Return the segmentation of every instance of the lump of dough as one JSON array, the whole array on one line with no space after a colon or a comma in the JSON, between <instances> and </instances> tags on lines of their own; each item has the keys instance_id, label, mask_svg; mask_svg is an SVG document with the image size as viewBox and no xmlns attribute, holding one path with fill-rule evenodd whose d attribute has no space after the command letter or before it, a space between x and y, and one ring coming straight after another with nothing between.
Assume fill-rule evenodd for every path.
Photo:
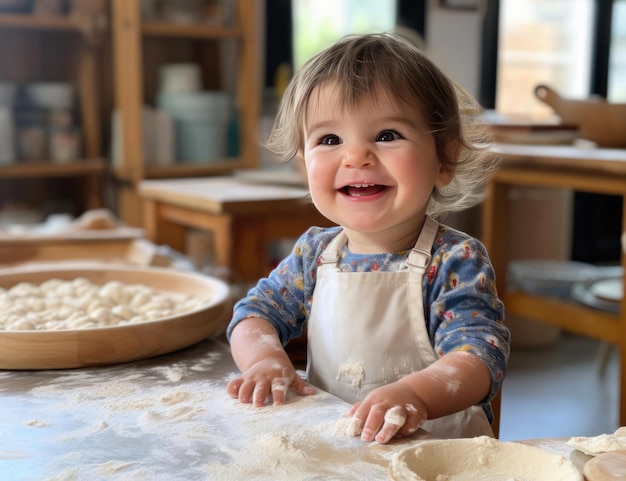
<instances>
[{"instance_id":1,"label":"lump of dough","mask_svg":"<svg viewBox=\"0 0 626 481\"><path fill-rule=\"evenodd\" d=\"M7 329L10 330L35 330L36 328L35 324L27 319L21 318L12 323L8 325Z\"/></svg>"},{"instance_id":2,"label":"lump of dough","mask_svg":"<svg viewBox=\"0 0 626 481\"><path fill-rule=\"evenodd\" d=\"M98 294L100 297L108 299L117 304L125 304L129 302L130 295L125 289L123 284L118 281L110 281L105 284L98 290Z\"/></svg>"},{"instance_id":3,"label":"lump of dough","mask_svg":"<svg viewBox=\"0 0 626 481\"><path fill-rule=\"evenodd\" d=\"M39 288L35 285L29 282L21 282L11 287L8 291L10 296L14 298L21 297L40 297L40 292Z\"/></svg>"}]
</instances>

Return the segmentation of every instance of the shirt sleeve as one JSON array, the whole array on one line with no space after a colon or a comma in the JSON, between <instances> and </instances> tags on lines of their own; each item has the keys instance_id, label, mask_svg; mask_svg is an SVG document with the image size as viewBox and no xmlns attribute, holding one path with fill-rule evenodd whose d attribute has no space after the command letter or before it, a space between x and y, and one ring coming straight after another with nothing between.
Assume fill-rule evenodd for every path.
<instances>
[{"instance_id":1,"label":"shirt sleeve","mask_svg":"<svg viewBox=\"0 0 626 481\"><path fill-rule=\"evenodd\" d=\"M302 334L303 326L310 312L312 297L317 275L317 263L319 257L330 241L339 230L335 228L325 229L317 227L312 227L297 240L290 254L272 271L268 277L260 280L255 287L251 288L245 297L236 303L232 318L227 328L227 338L230 339L232 331L236 324L249 317L258 317L266 320L272 324L276 329L283 345Z\"/></svg>"},{"instance_id":2,"label":"shirt sleeve","mask_svg":"<svg viewBox=\"0 0 626 481\"><path fill-rule=\"evenodd\" d=\"M426 286L428 306L427 315L430 339L434 341L434 348L439 356L455 351L465 351L470 352L482 359L489 370L492 380L490 392L481 404L486 404L496 395L505 376L510 347L510 333L503 323L504 315L504 305L498 297L495 282L495 274L485 248L478 240L468 237L444 236L438 239L438 247L435 251L433 259L424 281Z\"/></svg>"}]
</instances>

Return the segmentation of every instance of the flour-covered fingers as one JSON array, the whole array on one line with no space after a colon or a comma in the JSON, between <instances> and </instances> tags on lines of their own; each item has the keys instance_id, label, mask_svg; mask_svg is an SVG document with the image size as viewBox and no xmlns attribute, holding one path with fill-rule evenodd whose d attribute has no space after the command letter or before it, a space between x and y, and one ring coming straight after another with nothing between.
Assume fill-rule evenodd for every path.
<instances>
[{"instance_id":1,"label":"flour-covered fingers","mask_svg":"<svg viewBox=\"0 0 626 481\"><path fill-rule=\"evenodd\" d=\"M257 382L254 388L252 402L255 407L261 407L265 406L267 397L271 391L271 384L267 381L263 380L258 382Z\"/></svg>"},{"instance_id":2,"label":"flour-covered fingers","mask_svg":"<svg viewBox=\"0 0 626 481\"><path fill-rule=\"evenodd\" d=\"M309 395L315 394L315 389L311 386L299 376L296 374L294 378L289 387L290 389L299 394L304 396Z\"/></svg>"},{"instance_id":3,"label":"flour-covered fingers","mask_svg":"<svg viewBox=\"0 0 626 481\"><path fill-rule=\"evenodd\" d=\"M417 406L413 404L406 404L404 407L406 411L407 415L406 421L404 425L398 432L398 436L406 437L412 435L419 429L422 424L427 418L427 414L425 410L421 406Z\"/></svg>"},{"instance_id":4,"label":"flour-covered fingers","mask_svg":"<svg viewBox=\"0 0 626 481\"><path fill-rule=\"evenodd\" d=\"M243 383L239 386L238 395L238 399L240 403L248 404L253 401L253 394L255 390L256 383L244 379Z\"/></svg>"},{"instance_id":5,"label":"flour-covered fingers","mask_svg":"<svg viewBox=\"0 0 626 481\"><path fill-rule=\"evenodd\" d=\"M405 424L407 419L407 411L401 406L394 406L385 412L383 425L380 431L376 434L375 439L378 442L383 444L387 442L396 435Z\"/></svg>"},{"instance_id":6,"label":"flour-covered fingers","mask_svg":"<svg viewBox=\"0 0 626 481\"><path fill-rule=\"evenodd\" d=\"M272 381L271 387L272 401L273 405L279 405L284 404L288 388L287 381L289 380L285 378L280 378Z\"/></svg>"},{"instance_id":7,"label":"flour-covered fingers","mask_svg":"<svg viewBox=\"0 0 626 481\"><path fill-rule=\"evenodd\" d=\"M234 379L233 379L228 383L227 387L227 391L230 396L234 398L238 398L240 389L244 381L243 378L239 377Z\"/></svg>"},{"instance_id":8,"label":"flour-covered fingers","mask_svg":"<svg viewBox=\"0 0 626 481\"><path fill-rule=\"evenodd\" d=\"M384 423L384 417L387 410L387 406L383 404L374 404L369 410L367 414L361 435L361 439L364 441L369 442L374 440L377 433L382 427ZM355 414L362 418L365 417L359 413L363 407L363 404Z\"/></svg>"}]
</instances>

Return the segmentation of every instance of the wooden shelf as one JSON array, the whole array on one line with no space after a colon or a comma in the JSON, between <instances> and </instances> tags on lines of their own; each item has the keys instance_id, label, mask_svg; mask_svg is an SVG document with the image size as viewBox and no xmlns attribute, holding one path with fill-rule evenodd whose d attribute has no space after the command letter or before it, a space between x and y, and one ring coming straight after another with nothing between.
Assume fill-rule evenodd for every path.
<instances>
[{"instance_id":1,"label":"wooden shelf","mask_svg":"<svg viewBox=\"0 0 626 481\"><path fill-rule=\"evenodd\" d=\"M506 296L506 305L507 315L516 315L527 318L548 323L577 334L618 344L620 339L619 315L591 308L575 302L517 291L518 292L508 292ZM598 338L598 331L603 333L602 337Z\"/></svg>"},{"instance_id":2,"label":"wooden shelf","mask_svg":"<svg viewBox=\"0 0 626 481\"><path fill-rule=\"evenodd\" d=\"M69 177L76 177L93 175L103 173L106 164L104 159L98 158L96 159L86 159L67 164L58 164L50 162L26 162L13 164L4 166L0 166L0 179L13 178Z\"/></svg>"},{"instance_id":3,"label":"wooden shelf","mask_svg":"<svg viewBox=\"0 0 626 481\"><path fill-rule=\"evenodd\" d=\"M80 23L76 21L71 17L67 16L38 15L26 14L0 14L0 28L24 29L33 30L48 30L65 31L80 32Z\"/></svg>"},{"instance_id":4,"label":"wooden shelf","mask_svg":"<svg viewBox=\"0 0 626 481\"><path fill-rule=\"evenodd\" d=\"M226 160L218 162L196 164L190 163L186 164L180 163L167 166L158 166L146 165L143 179L152 179L175 178L220 175L230 173L234 170L245 167L242 161L236 157L231 160ZM116 178L123 180L133 182L133 177L129 171L120 166L116 166L113 171Z\"/></svg>"},{"instance_id":5,"label":"wooden shelf","mask_svg":"<svg viewBox=\"0 0 626 481\"><path fill-rule=\"evenodd\" d=\"M81 158L66 164L55 163L50 159L34 162L19 161L8 165L0 165L0 209L6 204L23 204L42 210L46 202L64 199L71 203L74 215L80 215L83 211L103 207L103 179L108 164L103 158L101 122L102 118L102 76L105 71L107 28L104 15L43 15L27 13L0 13L0 31L1 37L0 60L3 67L4 78L17 84L26 84L31 82L62 81L69 82L75 90L77 99L76 125L81 131Z\"/></svg>"},{"instance_id":6,"label":"wooden shelf","mask_svg":"<svg viewBox=\"0 0 626 481\"><path fill-rule=\"evenodd\" d=\"M146 171L146 178L173 178L188 177L218 175L231 172L235 169L244 167L243 165L237 158L232 161L226 161L217 163L195 164L180 164L169 166L147 166Z\"/></svg>"},{"instance_id":7,"label":"wooden shelf","mask_svg":"<svg viewBox=\"0 0 626 481\"><path fill-rule=\"evenodd\" d=\"M217 25L207 22L196 24L179 24L141 18L141 0L111 0L111 30L113 46L115 81L115 107L123 118L120 164L113 166L112 174L117 181L116 188L120 218L128 225L141 226L143 214L137 207L141 201L135 189L143 179L159 179L223 175L238 169L253 168L258 165L258 121L261 101L257 6L257 0L228 0L236 13L231 24ZM208 90L223 90L233 95L236 102L239 134L237 157L213 159L200 163L177 163L167 166L153 166L144 149L143 107L147 99L154 98L158 91L159 68L163 65L181 62L194 62L202 68L202 88ZM221 47L223 41L236 43L231 59L222 59Z\"/></svg>"},{"instance_id":8,"label":"wooden shelf","mask_svg":"<svg viewBox=\"0 0 626 481\"><path fill-rule=\"evenodd\" d=\"M178 37L194 39L206 39L235 38L242 35L241 29L233 27L221 27L204 24L182 25L160 22L145 22L142 26L142 33L145 35L169 37Z\"/></svg>"}]
</instances>

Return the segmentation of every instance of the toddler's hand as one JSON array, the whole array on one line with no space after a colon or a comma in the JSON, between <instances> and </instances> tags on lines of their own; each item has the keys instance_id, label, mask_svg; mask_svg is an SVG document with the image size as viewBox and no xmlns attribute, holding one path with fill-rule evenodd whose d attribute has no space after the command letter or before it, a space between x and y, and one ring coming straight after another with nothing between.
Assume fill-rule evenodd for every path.
<instances>
[{"instance_id":1,"label":"toddler's hand","mask_svg":"<svg viewBox=\"0 0 626 481\"><path fill-rule=\"evenodd\" d=\"M364 400L354 405L347 415L352 415L357 424L362 425L361 439L368 442L375 440L380 443L386 443L396 435L403 436L408 436L414 433L427 418L428 414L423 401L407 386L401 383L396 382L373 390L367 395Z\"/></svg>"},{"instance_id":2,"label":"toddler's hand","mask_svg":"<svg viewBox=\"0 0 626 481\"><path fill-rule=\"evenodd\" d=\"M316 391L300 378L291 364L285 363L283 359L267 358L251 366L239 377L233 379L228 383L227 392L242 403L251 403L258 408L264 406L268 395L272 395L272 404L279 405L284 403L288 388L302 395L310 395Z\"/></svg>"}]
</instances>

